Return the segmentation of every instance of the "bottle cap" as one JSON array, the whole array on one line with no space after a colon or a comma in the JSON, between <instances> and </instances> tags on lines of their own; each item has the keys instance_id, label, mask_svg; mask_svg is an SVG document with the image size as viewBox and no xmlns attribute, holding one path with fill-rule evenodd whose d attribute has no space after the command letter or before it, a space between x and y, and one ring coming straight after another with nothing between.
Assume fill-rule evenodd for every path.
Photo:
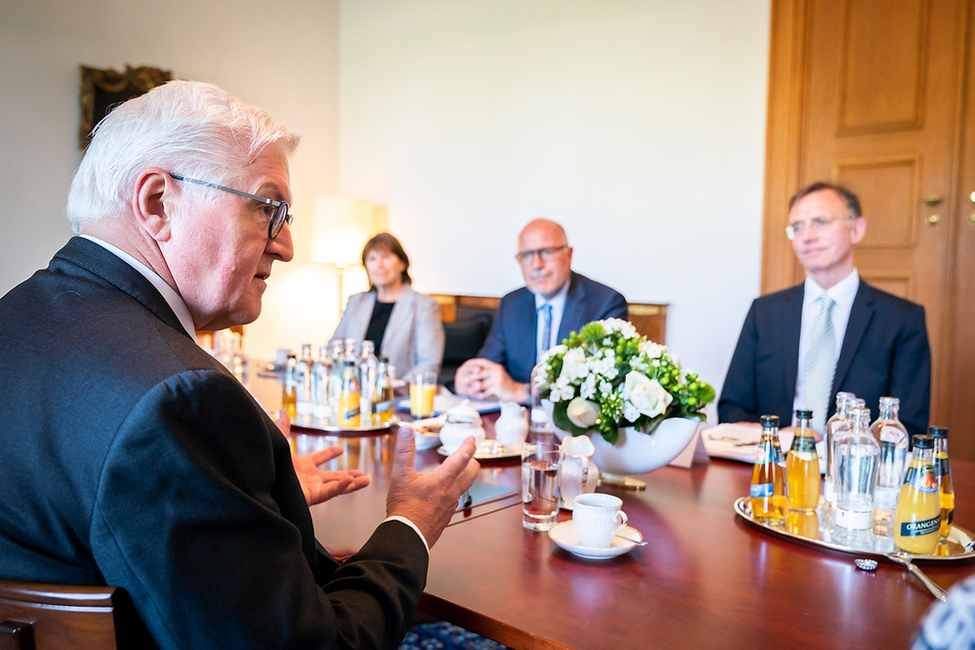
<instances>
[{"instance_id":1,"label":"bottle cap","mask_svg":"<svg viewBox=\"0 0 975 650\"><path fill-rule=\"evenodd\" d=\"M879 403L880 405L889 404L899 404L899 398L893 397L889 397L885 396L880 398Z\"/></svg>"},{"instance_id":2,"label":"bottle cap","mask_svg":"<svg viewBox=\"0 0 975 650\"><path fill-rule=\"evenodd\" d=\"M913 436L913 444L915 448L920 449L933 449L934 444L934 440L931 436L927 435L922 435L921 434Z\"/></svg>"},{"instance_id":3,"label":"bottle cap","mask_svg":"<svg viewBox=\"0 0 975 650\"><path fill-rule=\"evenodd\" d=\"M927 434L933 438L948 438L948 428L945 427L929 426L927 430Z\"/></svg>"},{"instance_id":4,"label":"bottle cap","mask_svg":"<svg viewBox=\"0 0 975 650\"><path fill-rule=\"evenodd\" d=\"M799 419L812 419L813 414L813 410L807 410L797 409L795 412L796 417Z\"/></svg>"},{"instance_id":5,"label":"bottle cap","mask_svg":"<svg viewBox=\"0 0 975 650\"><path fill-rule=\"evenodd\" d=\"M760 419L763 428L773 427L778 428L779 426L779 417L776 415L762 415Z\"/></svg>"}]
</instances>

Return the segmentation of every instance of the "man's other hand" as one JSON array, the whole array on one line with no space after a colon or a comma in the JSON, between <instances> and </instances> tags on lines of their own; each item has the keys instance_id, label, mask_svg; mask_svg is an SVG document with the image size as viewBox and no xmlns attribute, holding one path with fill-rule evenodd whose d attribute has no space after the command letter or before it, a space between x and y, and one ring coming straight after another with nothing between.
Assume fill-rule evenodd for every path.
<instances>
[{"instance_id":1,"label":"man's other hand","mask_svg":"<svg viewBox=\"0 0 975 650\"><path fill-rule=\"evenodd\" d=\"M455 378L455 388L459 394L481 400L488 399L495 399L525 403L529 400L528 385L514 381L502 365L486 359L477 358L466 361L457 371Z\"/></svg>"},{"instance_id":2,"label":"man's other hand","mask_svg":"<svg viewBox=\"0 0 975 650\"><path fill-rule=\"evenodd\" d=\"M324 502L334 497L356 491L369 485L370 479L359 470L319 470L318 466L342 455L343 451L342 446L333 446L326 449L302 456L292 454L293 465L307 503L311 506Z\"/></svg>"}]
</instances>

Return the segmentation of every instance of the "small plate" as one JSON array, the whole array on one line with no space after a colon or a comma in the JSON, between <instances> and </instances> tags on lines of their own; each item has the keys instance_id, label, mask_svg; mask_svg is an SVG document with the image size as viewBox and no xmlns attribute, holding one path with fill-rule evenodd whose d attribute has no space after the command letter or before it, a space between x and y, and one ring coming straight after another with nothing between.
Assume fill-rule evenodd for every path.
<instances>
[{"instance_id":1,"label":"small plate","mask_svg":"<svg viewBox=\"0 0 975 650\"><path fill-rule=\"evenodd\" d=\"M618 536L614 538L610 548L596 548L581 546L574 522L570 520L556 525L548 531L550 538L561 548L573 554L586 559L597 560L609 559L627 553L638 544ZM633 528L628 526L622 529L619 533L636 540L643 541L642 533Z\"/></svg>"},{"instance_id":2,"label":"small plate","mask_svg":"<svg viewBox=\"0 0 975 650\"><path fill-rule=\"evenodd\" d=\"M521 449L509 450L492 439L483 441L475 451L474 458L480 461L507 460L521 457ZM443 445L436 450L439 454L445 457L451 455Z\"/></svg>"}]
</instances>

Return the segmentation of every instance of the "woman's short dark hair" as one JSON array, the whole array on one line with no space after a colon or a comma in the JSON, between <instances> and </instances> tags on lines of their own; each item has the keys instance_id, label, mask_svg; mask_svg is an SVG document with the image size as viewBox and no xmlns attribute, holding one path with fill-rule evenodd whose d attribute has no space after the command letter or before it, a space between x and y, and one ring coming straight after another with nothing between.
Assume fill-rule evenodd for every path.
<instances>
[{"instance_id":1,"label":"woman's short dark hair","mask_svg":"<svg viewBox=\"0 0 975 650\"><path fill-rule=\"evenodd\" d=\"M401 274L402 281L406 284L411 284L412 281L408 271L410 263L407 254L399 241L394 236L387 232L383 232L377 234L367 241L363 248L361 256L363 266L365 266L367 255L374 250L384 250L396 256L403 263L404 268ZM375 290L370 278L370 291Z\"/></svg>"},{"instance_id":2,"label":"woman's short dark hair","mask_svg":"<svg viewBox=\"0 0 975 650\"><path fill-rule=\"evenodd\" d=\"M805 186L793 195L789 202L789 208L790 212L796 202L808 195L823 190L832 190L845 201L848 211L848 215L851 220L862 216L861 206L858 197L852 191L841 185L820 181Z\"/></svg>"}]
</instances>

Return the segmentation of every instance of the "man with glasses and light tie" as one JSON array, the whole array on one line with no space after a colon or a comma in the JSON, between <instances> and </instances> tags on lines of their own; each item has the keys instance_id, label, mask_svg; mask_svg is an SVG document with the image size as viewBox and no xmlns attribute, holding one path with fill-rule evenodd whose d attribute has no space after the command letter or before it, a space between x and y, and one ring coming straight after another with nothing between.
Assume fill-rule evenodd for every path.
<instances>
[{"instance_id":1,"label":"man with glasses and light tie","mask_svg":"<svg viewBox=\"0 0 975 650\"><path fill-rule=\"evenodd\" d=\"M78 585L109 585L125 589L145 625L130 646L152 648L396 647L409 627L426 580L429 553L478 471L472 438L428 475L415 473L413 432L400 428L387 493L387 518L358 552L340 564L317 545L309 506L369 486L360 471L318 471L318 467L341 453L339 446L294 458L286 438L287 416L275 424L231 373L196 344L195 332L249 323L258 317L273 263L292 260L290 161L299 136L211 84L174 81L119 106L100 123L70 186L66 213L76 233L45 268L0 299L0 509L0 579Z\"/></svg>"},{"instance_id":2,"label":"man with glasses and light tie","mask_svg":"<svg viewBox=\"0 0 975 650\"><path fill-rule=\"evenodd\" d=\"M596 320L627 317L627 304L623 295L611 288L571 271L572 249L568 244L565 232L559 224L546 219L536 219L528 224L519 235L517 259L527 285L506 295L502 299L490 333L477 358L466 361L455 373L455 389L458 393L478 399L498 399L525 403L530 399L529 390L530 373L542 353L587 323Z\"/></svg>"},{"instance_id":3,"label":"man with glasses and light tie","mask_svg":"<svg viewBox=\"0 0 975 650\"><path fill-rule=\"evenodd\" d=\"M807 276L803 284L755 299L748 311L722 391L718 408L720 422L757 422L762 414L777 414L784 426L792 422L795 408L813 410L813 428L820 432L835 409L835 396L838 391L849 391L864 399L876 417L880 396L900 398L900 418L911 434L924 433L928 422L931 366L923 307L870 286L859 278L854 262L854 245L862 240L867 229L858 198L848 188L819 181L803 188L790 200L790 224L785 231Z\"/></svg>"}]
</instances>

